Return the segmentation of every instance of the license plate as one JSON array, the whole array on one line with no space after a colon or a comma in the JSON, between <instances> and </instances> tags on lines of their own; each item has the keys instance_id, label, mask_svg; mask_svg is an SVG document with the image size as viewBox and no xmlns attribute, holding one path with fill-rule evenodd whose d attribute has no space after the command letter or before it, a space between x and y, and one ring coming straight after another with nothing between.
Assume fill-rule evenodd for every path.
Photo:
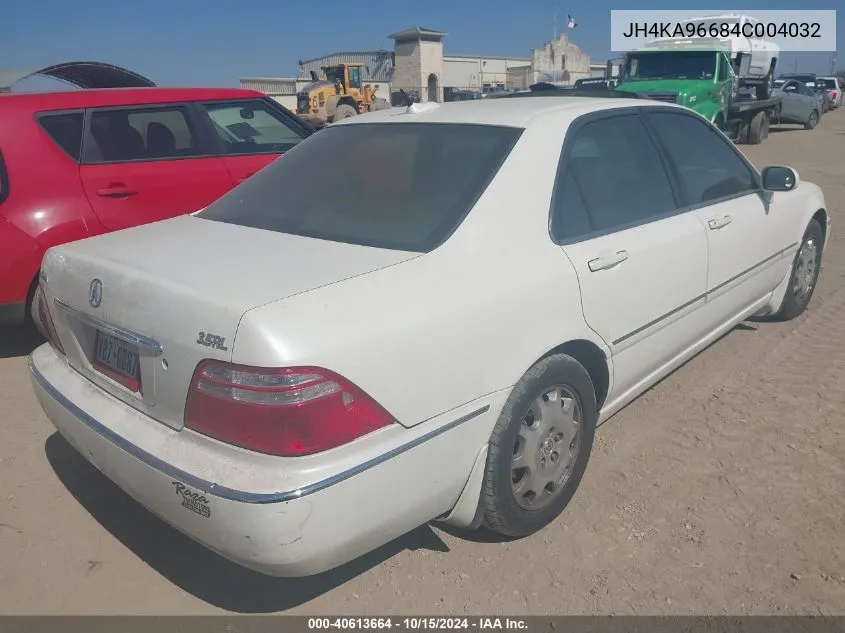
<instances>
[{"instance_id":1,"label":"license plate","mask_svg":"<svg viewBox=\"0 0 845 633\"><path fill-rule=\"evenodd\" d=\"M139 355L138 347L98 330L95 345L94 366L99 371L133 391L140 391Z\"/></svg>"}]
</instances>

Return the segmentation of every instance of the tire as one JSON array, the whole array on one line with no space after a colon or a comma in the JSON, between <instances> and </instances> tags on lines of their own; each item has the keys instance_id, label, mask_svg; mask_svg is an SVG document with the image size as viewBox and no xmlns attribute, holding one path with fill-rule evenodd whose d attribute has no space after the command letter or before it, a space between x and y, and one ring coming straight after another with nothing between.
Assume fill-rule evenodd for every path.
<instances>
[{"instance_id":1,"label":"tire","mask_svg":"<svg viewBox=\"0 0 845 633\"><path fill-rule=\"evenodd\" d=\"M817 125L819 120L819 116L818 111L814 110L811 114L808 120L805 124L805 129L810 130L814 129Z\"/></svg>"},{"instance_id":2,"label":"tire","mask_svg":"<svg viewBox=\"0 0 845 633\"><path fill-rule=\"evenodd\" d=\"M349 117L354 116L358 114L357 110L351 106L347 104L341 104L336 107L333 121L339 121Z\"/></svg>"},{"instance_id":3,"label":"tire","mask_svg":"<svg viewBox=\"0 0 845 633\"><path fill-rule=\"evenodd\" d=\"M784 321L794 319L803 313L809 304L816 287L821 267L823 240L822 226L813 218L809 223L790 271L790 281L784 298L778 310L774 315L775 319Z\"/></svg>"},{"instance_id":4,"label":"tire","mask_svg":"<svg viewBox=\"0 0 845 633\"><path fill-rule=\"evenodd\" d=\"M763 122L766 116L764 112L758 112L752 119L749 126L747 142L752 145L760 144L763 139L763 128L764 124Z\"/></svg>"},{"instance_id":5,"label":"tire","mask_svg":"<svg viewBox=\"0 0 845 633\"><path fill-rule=\"evenodd\" d=\"M755 86L755 95L758 100L765 100L769 98L773 90L774 78L772 69L770 69L765 78L764 83Z\"/></svg>"},{"instance_id":6,"label":"tire","mask_svg":"<svg viewBox=\"0 0 845 633\"><path fill-rule=\"evenodd\" d=\"M749 139L750 127L750 123L746 121L740 121L738 128L737 144L747 144Z\"/></svg>"},{"instance_id":7,"label":"tire","mask_svg":"<svg viewBox=\"0 0 845 633\"><path fill-rule=\"evenodd\" d=\"M526 536L540 530L554 520L570 502L580 483L588 463L594 439L597 414L595 390L589 375L582 365L570 356L560 354L545 358L533 366L514 387L502 411L491 435L481 500L485 524L490 530L507 537ZM519 465L524 464L538 472L539 480L533 480L530 470ZM547 488L555 479L558 484L549 495ZM517 482L512 481L514 473L519 473ZM539 487L547 480L546 487Z\"/></svg>"},{"instance_id":8,"label":"tire","mask_svg":"<svg viewBox=\"0 0 845 633\"><path fill-rule=\"evenodd\" d=\"M770 122L769 116L765 113L761 124L762 126L761 134L761 138L764 139L768 138L769 134Z\"/></svg>"}]
</instances>

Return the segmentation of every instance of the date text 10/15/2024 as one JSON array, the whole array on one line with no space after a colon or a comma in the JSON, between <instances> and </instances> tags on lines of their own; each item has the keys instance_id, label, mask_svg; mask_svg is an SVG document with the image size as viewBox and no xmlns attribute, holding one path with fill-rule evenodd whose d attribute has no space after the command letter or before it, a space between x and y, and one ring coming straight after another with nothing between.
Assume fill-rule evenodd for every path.
<instances>
[{"instance_id":1,"label":"date text 10/15/2024","mask_svg":"<svg viewBox=\"0 0 845 633\"><path fill-rule=\"evenodd\" d=\"M384 617L327 617L325 618L309 618L307 626L308 630L389 630L394 629L402 631L425 630L527 630L527 624L524 619L504 617L402 617L398 618Z\"/></svg>"}]
</instances>

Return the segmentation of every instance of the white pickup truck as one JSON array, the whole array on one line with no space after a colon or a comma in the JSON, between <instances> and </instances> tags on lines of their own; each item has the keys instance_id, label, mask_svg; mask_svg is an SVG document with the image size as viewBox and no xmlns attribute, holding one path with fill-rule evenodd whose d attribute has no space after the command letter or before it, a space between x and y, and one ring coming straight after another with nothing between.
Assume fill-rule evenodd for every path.
<instances>
[{"instance_id":1,"label":"white pickup truck","mask_svg":"<svg viewBox=\"0 0 845 633\"><path fill-rule=\"evenodd\" d=\"M732 14L690 18L679 23L685 35L683 38L674 37L657 39L646 45L647 48L676 47L686 41L698 45L711 42L720 46L730 47L732 64L740 86L753 86L758 100L768 99L772 92L777 61L780 51L779 45L765 39L765 25L755 18L746 15Z\"/></svg>"}]
</instances>

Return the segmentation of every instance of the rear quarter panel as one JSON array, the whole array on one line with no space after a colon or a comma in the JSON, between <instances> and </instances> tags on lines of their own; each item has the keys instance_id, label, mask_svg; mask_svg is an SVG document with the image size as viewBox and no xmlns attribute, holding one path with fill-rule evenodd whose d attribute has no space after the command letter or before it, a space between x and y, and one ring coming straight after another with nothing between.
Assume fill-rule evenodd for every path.
<instances>
[{"instance_id":1,"label":"rear quarter panel","mask_svg":"<svg viewBox=\"0 0 845 633\"><path fill-rule=\"evenodd\" d=\"M19 260L13 271L14 283L18 295L26 290L37 274L43 254L49 247L102 233L104 229L92 212L82 189L79 177L79 165L56 145L36 121L32 111L7 108L0 111L5 123L0 130L0 146L8 173L9 197L0 207L0 213L21 233L31 240L31 245L22 250L35 250L23 260Z\"/></svg>"},{"instance_id":2,"label":"rear quarter panel","mask_svg":"<svg viewBox=\"0 0 845 633\"><path fill-rule=\"evenodd\" d=\"M501 172L454 235L439 250L381 270L251 310L241 320L233 350L233 362L268 366L317 365L341 373L381 403L402 424L409 427L483 396L513 385L534 363L554 347L571 339L586 339L605 346L583 321L576 275L561 249L550 240L548 229L550 198L567 122L552 121L541 131L536 127L526 130Z\"/></svg>"}]
</instances>

